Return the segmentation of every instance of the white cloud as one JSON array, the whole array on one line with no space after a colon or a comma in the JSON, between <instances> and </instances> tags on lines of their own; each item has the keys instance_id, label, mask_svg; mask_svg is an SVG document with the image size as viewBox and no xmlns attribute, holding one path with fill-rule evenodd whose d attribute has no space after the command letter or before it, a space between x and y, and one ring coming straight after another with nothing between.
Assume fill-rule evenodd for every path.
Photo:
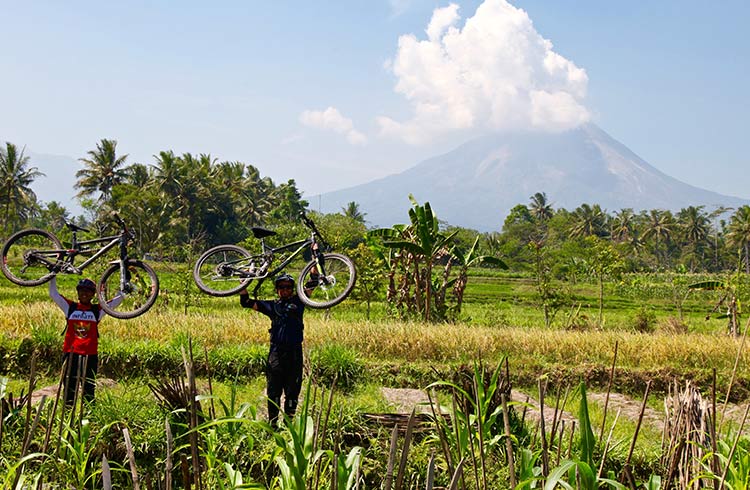
<instances>
[{"instance_id":1,"label":"white cloud","mask_svg":"<svg viewBox=\"0 0 750 490\"><path fill-rule=\"evenodd\" d=\"M395 89L411 103L414 113L410 120L398 121L383 115L377 118L382 135L395 136L413 144L428 142L442 132L460 129L501 129L518 128L560 131L574 127L588 120L591 116L582 102L586 95L588 79L586 72L553 50L553 44L537 32L526 12L513 6L505 0L485 0L460 28L459 7L455 4L435 10L426 29L427 40L419 40L414 34L400 35L396 57L387 65L397 77Z\"/></svg>"},{"instance_id":2,"label":"white cloud","mask_svg":"<svg viewBox=\"0 0 750 490\"><path fill-rule=\"evenodd\" d=\"M317 129L333 131L340 134L344 134L349 142L354 145L362 145L366 143L367 139L365 135L355 129L352 120L343 116L335 107L329 107L322 111L306 110L301 113L299 120L303 125Z\"/></svg>"}]
</instances>

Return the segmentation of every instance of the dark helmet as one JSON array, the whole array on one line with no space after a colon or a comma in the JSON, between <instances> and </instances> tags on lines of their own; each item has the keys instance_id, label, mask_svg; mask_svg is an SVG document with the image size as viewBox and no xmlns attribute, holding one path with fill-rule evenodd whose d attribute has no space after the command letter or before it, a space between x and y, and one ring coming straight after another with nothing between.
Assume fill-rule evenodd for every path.
<instances>
[{"instance_id":1,"label":"dark helmet","mask_svg":"<svg viewBox=\"0 0 750 490\"><path fill-rule=\"evenodd\" d=\"M293 284L291 285L294 286L295 282L293 277L290 275L286 273L276 277L274 280L274 286L278 288L278 284L286 282Z\"/></svg>"},{"instance_id":2,"label":"dark helmet","mask_svg":"<svg viewBox=\"0 0 750 490\"><path fill-rule=\"evenodd\" d=\"M96 286L94 282L90 279L86 278L85 279L81 279L78 283L76 288L79 289L87 289L91 291L96 291Z\"/></svg>"}]
</instances>

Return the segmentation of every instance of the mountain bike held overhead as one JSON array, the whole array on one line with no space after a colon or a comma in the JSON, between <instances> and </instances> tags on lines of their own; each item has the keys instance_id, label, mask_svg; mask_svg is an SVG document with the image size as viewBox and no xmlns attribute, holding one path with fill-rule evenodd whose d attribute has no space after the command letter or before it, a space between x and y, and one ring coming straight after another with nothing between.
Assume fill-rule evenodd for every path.
<instances>
[{"instance_id":1,"label":"mountain bike held overhead","mask_svg":"<svg viewBox=\"0 0 750 490\"><path fill-rule=\"evenodd\" d=\"M57 236L45 230L32 228L17 232L6 241L1 252L0 269L11 282L21 286L37 286L49 281L58 274L82 274L83 270L115 247L119 249L119 259L112 261L99 279L96 289L100 307L110 316L121 319L134 318L148 311L156 301L159 291L159 282L155 271L145 263L129 256L127 246L134 238L134 234L118 215L114 213L113 218L120 228L118 234L85 240L78 240L78 233L89 231L72 223L65 224L72 234L71 247L65 248ZM77 256L89 256L83 262L75 264ZM112 306L112 300L119 295L117 307Z\"/></svg>"},{"instance_id":2,"label":"mountain bike held overhead","mask_svg":"<svg viewBox=\"0 0 750 490\"><path fill-rule=\"evenodd\" d=\"M343 254L330 252L330 248L321 235L314 222L303 212L300 217L310 233L308 238L275 247L266 244L265 239L276 235L274 231L259 227L250 228L254 237L260 241L261 253L254 254L242 247L230 244L216 246L203 253L196 262L193 271L194 280L201 291L213 296L223 297L235 294L246 288L254 280L253 296L257 297L259 289L266 278L274 277L301 256L308 260L298 275L296 285L297 294L302 302L312 308L327 308L337 305L345 299L353 289L356 278L356 270L351 259Z\"/></svg>"}]
</instances>

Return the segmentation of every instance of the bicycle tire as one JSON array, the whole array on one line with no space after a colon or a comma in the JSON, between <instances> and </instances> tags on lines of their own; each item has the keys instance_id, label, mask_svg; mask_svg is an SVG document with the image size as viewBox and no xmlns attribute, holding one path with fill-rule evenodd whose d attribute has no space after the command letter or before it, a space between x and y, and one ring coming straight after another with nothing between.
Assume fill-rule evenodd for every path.
<instances>
[{"instance_id":1,"label":"bicycle tire","mask_svg":"<svg viewBox=\"0 0 750 490\"><path fill-rule=\"evenodd\" d=\"M159 293L159 280L154 270L148 265L138 260L127 260L127 282L123 301L113 309L107 305L120 291L120 264L116 263L110 266L101 276L97 289L100 307L110 316L120 319L130 319L139 316L147 311L154 305Z\"/></svg>"},{"instance_id":2,"label":"bicycle tire","mask_svg":"<svg viewBox=\"0 0 750 490\"><path fill-rule=\"evenodd\" d=\"M203 253L197 260L193 270L193 278L198 288L206 294L217 297L226 297L237 293L244 288L252 281L253 277L241 277L236 273L237 269L241 269L247 265L242 263L252 257L251 253L242 247L227 244L214 247ZM227 264L243 264L236 267Z\"/></svg>"},{"instance_id":3,"label":"bicycle tire","mask_svg":"<svg viewBox=\"0 0 750 490\"><path fill-rule=\"evenodd\" d=\"M15 284L26 287L38 286L47 282L56 274L50 271L50 264L30 257L29 253L36 250L42 250L57 251L62 250L62 245L59 239L53 234L45 230L32 228L19 231L10 237L3 246L0 261L0 269L7 279ZM58 253L48 253L49 261L57 264L61 263L63 256L62 252Z\"/></svg>"},{"instance_id":4,"label":"bicycle tire","mask_svg":"<svg viewBox=\"0 0 750 490\"><path fill-rule=\"evenodd\" d=\"M297 293L301 301L306 305L312 308L319 309L329 308L340 303L350 294L354 287L356 279L356 269L351 259L344 255L336 253L327 253L322 255L326 272L326 277L316 277L314 272L318 264L314 261L309 262L301 272L297 284ZM305 292L306 286L311 285L315 282L315 287L311 288L309 295Z\"/></svg>"}]
</instances>

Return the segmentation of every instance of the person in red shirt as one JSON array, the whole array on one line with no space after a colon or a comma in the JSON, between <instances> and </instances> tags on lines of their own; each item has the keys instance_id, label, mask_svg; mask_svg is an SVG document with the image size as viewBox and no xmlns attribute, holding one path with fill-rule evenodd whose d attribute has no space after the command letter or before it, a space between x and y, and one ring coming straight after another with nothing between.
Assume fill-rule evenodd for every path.
<instances>
[{"instance_id":1,"label":"person in red shirt","mask_svg":"<svg viewBox=\"0 0 750 490\"><path fill-rule=\"evenodd\" d=\"M98 326L105 313L97 303L91 303L96 293L96 285L91 279L83 279L78 282L77 289L78 301L74 301L63 296L58 292L55 276L49 283L49 295L65 314L67 321L63 346L63 358L65 365L65 403L69 405L73 404L79 380L84 379L83 398L86 402L94 401L95 391L95 380L98 367L98 339L99 335ZM111 307L116 307L122 300L122 296L118 294L107 304Z\"/></svg>"}]
</instances>

